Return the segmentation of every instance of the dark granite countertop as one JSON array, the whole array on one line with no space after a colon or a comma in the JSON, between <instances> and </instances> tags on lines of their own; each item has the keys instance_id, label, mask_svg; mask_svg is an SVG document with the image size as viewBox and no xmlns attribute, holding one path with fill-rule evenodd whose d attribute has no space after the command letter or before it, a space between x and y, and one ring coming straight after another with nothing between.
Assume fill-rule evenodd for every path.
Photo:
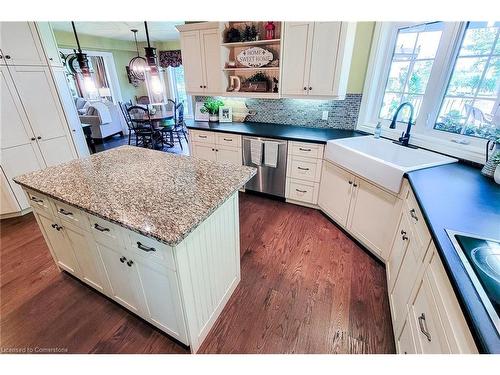
<instances>
[{"instance_id":1,"label":"dark granite countertop","mask_svg":"<svg viewBox=\"0 0 500 375\"><path fill-rule=\"evenodd\" d=\"M461 262L445 230L450 229L456 231L469 233L481 237L500 239L500 185L480 174L480 170L460 163L456 163L410 172L406 175L417 199L436 246L469 324L481 352L492 353L500 353L500 338Z\"/></svg>"},{"instance_id":2,"label":"dark granite countertop","mask_svg":"<svg viewBox=\"0 0 500 375\"><path fill-rule=\"evenodd\" d=\"M253 122L248 122L240 123L236 122L230 123L213 123L190 120L186 120L186 126L190 129L203 130L228 133L232 133L244 135L266 137L296 141L301 141L322 144L326 144L327 140L353 137L365 135L365 133L353 130L349 130L325 128L314 128L298 126L276 124Z\"/></svg>"}]
</instances>

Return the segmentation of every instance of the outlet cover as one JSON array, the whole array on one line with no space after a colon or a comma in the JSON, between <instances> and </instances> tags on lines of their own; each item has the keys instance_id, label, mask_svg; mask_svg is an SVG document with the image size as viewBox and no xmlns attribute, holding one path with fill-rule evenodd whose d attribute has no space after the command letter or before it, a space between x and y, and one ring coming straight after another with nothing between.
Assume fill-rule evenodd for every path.
<instances>
[{"instance_id":1,"label":"outlet cover","mask_svg":"<svg viewBox=\"0 0 500 375\"><path fill-rule=\"evenodd\" d=\"M327 111L322 111L322 120L328 120L328 116L329 112Z\"/></svg>"}]
</instances>

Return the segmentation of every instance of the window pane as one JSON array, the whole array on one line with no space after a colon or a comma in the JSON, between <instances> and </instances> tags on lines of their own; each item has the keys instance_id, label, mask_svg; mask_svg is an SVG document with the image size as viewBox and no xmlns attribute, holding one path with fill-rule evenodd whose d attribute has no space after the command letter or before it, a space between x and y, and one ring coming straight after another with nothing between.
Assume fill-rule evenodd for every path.
<instances>
[{"instance_id":1,"label":"window pane","mask_svg":"<svg viewBox=\"0 0 500 375\"><path fill-rule=\"evenodd\" d=\"M387 93L384 97L382 106L380 114L380 118L387 119L391 119L394 112L398 106L401 102L402 95L401 94L391 93Z\"/></svg>"},{"instance_id":2,"label":"window pane","mask_svg":"<svg viewBox=\"0 0 500 375\"><path fill-rule=\"evenodd\" d=\"M476 22L478 23L470 22L467 31L466 31L460 52L460 56L475 55L483 55L491 53L498 29L497 27L488 27L486 22Z\"/></svg>"},{"instance_id":3,"label":"window pane","mask_svg":"<svg viewBox=\"0 0 500 375\"><path fill-rule=\"evenodd\" d=\"M466 58L458 58L454 70L448 89L448 94L453 95L473 95L476 91L481 81L481 77L488 59L484 58L464 57Z\"/></svg>"},{"instance_id":4,"label":"window pane","mask_svg":"<svg viewBox=\"0 0 500 375\"><path fill-rule=\"evenodd\" d=\"M434 128L438 130L485 138L494 134L500 126L498 122L499 117L496 113L498 109L498 103L500 92L500 55L494 47L494 43L499 38L500 28L500 23L470 22L467 27L461 46L439 114Z\"/></svg>"},{"instance_id":5,"label":"window pane","mask_svg":"<svg viewBox=\"0 0 500 375\"><path fill-rule=\"evenodd\" d=\"M439 44L444 26L442 22L436 22L436 23L424 24L399 29L396 39L382 104L380 109L379 118L386 119L391 119L397 107L404 101L412 101L416 104L415 111L415 118L417 117L422 99L422 94L424 94L429 80L434 60ZM406 109L399 118L400 121L406 121L408 113Z\"/></svg>"},{"instance_id":6,"label":"window pane","mask_svg":"<svg viewBox=\"0 0 500 375\"><path fill-rule=\"evenodd\" d=\"M391 66L386 91L402 92L407 80L409 68L409 62L394 62Z\"/></svg>"},{"instance_id":7,"label":"window pane","mask_svg":"<svg viewBox=\"0 0 500 375\"><path fill-rule=\"evenodd\" d=\"M408 86L407 91L410 93L414 93L423 94L427 85L430 75L433 63L433 60L427 60L423 61L419 61L415 62L411 76L408 82Z\"/></svg>"}]
</instances>

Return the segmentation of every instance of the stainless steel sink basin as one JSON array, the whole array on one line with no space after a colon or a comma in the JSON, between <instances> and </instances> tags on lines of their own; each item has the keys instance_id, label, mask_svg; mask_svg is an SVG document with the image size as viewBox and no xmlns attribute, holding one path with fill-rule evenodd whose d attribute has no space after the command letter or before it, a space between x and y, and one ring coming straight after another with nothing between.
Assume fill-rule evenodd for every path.
<instances>
[{"instance_id":1,"label":"stainless steel sink basin","mask_svg":"<svg viewBox=\"0 0 500 375\"><path fill-rule=\"evenodd\" d=\"M325 158L346 168L357 174L358 174L391 191L398 193L400 189L402 180L404 173L415 170L456 162L457 160L440 154L420 149L414 149L395 144L392 141L384 139L376 139L371 135L367 136L333 140L328 141L325 150Z\"/></svg>"}]
</instances>

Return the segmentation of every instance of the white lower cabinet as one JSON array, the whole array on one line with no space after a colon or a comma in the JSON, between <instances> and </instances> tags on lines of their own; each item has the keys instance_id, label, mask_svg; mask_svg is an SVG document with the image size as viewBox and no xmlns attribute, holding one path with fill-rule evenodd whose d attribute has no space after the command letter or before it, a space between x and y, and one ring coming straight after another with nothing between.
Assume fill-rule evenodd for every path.
<instances>
[{"instance_id":1,"label":"white lower cabinet","mask_svg":"<svg viewBox=\"0 0 500 375\"><path fill-rule=\"evenodd\" d=\"M139 315L143 314L145 310L140 308L145 304L141 297L140 289L140 280L133 260L127 257L124 250L117 250L97 242L98 249L103 261L106 275L110 284L112 297L131 311Z\"/></svg>"},{"instance_id":2,"label":"white lower cabinet","mask_svg":"<svg viewBox=\"0 0 500 375\"><path fill-rule=\"evenodd\" d=\"M39 213L36 216L40 225L43 230L46 239L58 266L73 274L77 274L78 271L76 258L72 248L68 243L64 235L63 228L53 217Z\"/></svg>"},{"instance_id":3,"label":"white lower cabinet","mask_svg":"<svg viewBox=\"0 0 500 375\"><path fill-rule=\"evenodd\" d=\"M191 155L199 158L212 161L216 161L217 156L215 152L215 148L214 145L197 143L192 143L191 148Z\"/></svg>"},{"instance_id":4,"label":"white lower cabinet","mask_svg":"<svg viewBox=\"0 0 500 375\"><path fill-rule=\"evenodd\" d=\"M213 133L215 132L191 130L190 133L190 138L191 156L193 156L207 160L214 161L226 161L238 165L242 165L242 154L241 137L240 135L224 133L220 134Z\"/></svg>"},{"instance_id":5,"label":"white lower cabinet","mask_svg":"<svg viewBox=\"0 0 500 375\"><path fill-rule=\"evenodd\" d=\"M409 307L409 318L414 329L415 339L418 352L425 354L446 354L451 352L443 329L428 279L426 273L421 281L417 284L415 296L413 298Z\"/></svg>"},{"instance_id":6,"label":"white lower cabinet","mask_svg":"<svg viewBox=\"0 0 500 375\"><path fill-rule=\"evenodd\" d=\"M142 288L145 298L147 313L151 322L172 336L183 342L187 343L187 335L181 308L179 289L176 272L156 263L142 261L138 258L134 258L136 268L140 278Z\"/></svg>"},{"instance_id":7,"label":"white lower cabinet","mask_svg":"<svg viewBox=\"0 0 500 375\"><path fill-rule=\"evenodd\" d=\"M26 188L25 192L54 260L60 269L67 271L98 291L106 295L164 332L190 347L192 352L197 351L240 281L239 254L239 226L238 193L234 194L177 246L172 247L85 212L77 208ZM206 279L204 283L199 282L200 274ZM216 259L220 261L209 262L205 259ZM212 258L207 258L209 250Z\"/></svg>"},{"instance_id":8,"label":"white lower cabinet","mask_svg":"<svg viewBox=\"0 0 500 375\"><path fill-rule=\"evenodd\" d=\"M361 178L356 176L326 160L323 163L318 204L327 214L344 227L361 242L377 255L385 260L390 249L392 240L397 224L397 220L402 202L398 196L392 194Z\"/></svg>"},{"instance_id":9,"label":"white lower cabinet","mask_svg":"<svg viewBox=\"0 0 500 375\"><path fill-rule=\"evenodd\" d=\"M397 352L401 354L415 354L417 353L413 335L412 328L408 320L405 322L400 335L397 340Z\"/></svg>"}]
</instances>

